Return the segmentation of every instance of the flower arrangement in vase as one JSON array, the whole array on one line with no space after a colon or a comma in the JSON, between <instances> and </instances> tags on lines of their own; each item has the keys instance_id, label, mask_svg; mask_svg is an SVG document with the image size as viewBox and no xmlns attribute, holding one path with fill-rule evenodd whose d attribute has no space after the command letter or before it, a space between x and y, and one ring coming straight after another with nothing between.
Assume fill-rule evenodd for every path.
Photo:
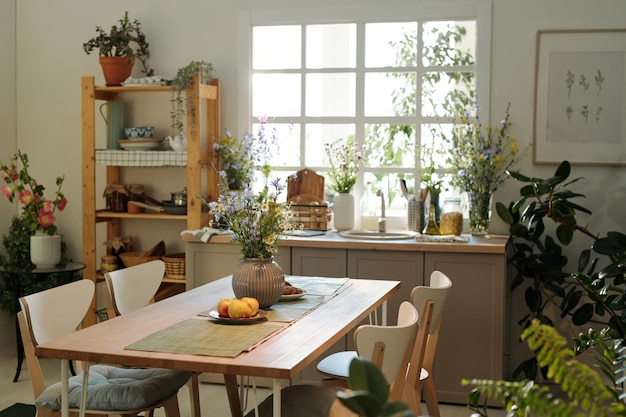
<instances>
[{"instance_id":1,"label":"flower arrangement in vase","mask_svg":"<svg viewBox=\"0 0 626 417\"><path fill-rule=\"evenodd\" d=\"M477 106L475 118L472 118L470 112L462 112L458 108L459 114L450 137L446 137L449 147L449 152L447 160L452 169L452 176L451 185L455 186L468 194L470 217L470 226L473 235L486 235L489 226L491 207L491 199L494 192L503 185L507 177L507 172L523 155L518 146L516 139L509 134L510 120L510 103L506 109L504 118L498 126L484 125L479 120Z\"/></svg>"},{"instance_id":2,"label":"flower arrangement in vase","mask_svg":"<svg viewBox=\"0 0 626 417\"><path fill-rule=\"evenodd\" d=\"M65 176L57 177L56 182L57 187L54 198L51 200L44 197L45 187L37 182L30 174L28 170L29 164L27 155L18 150L7 165L0 162L0 170L5 184L1 189L3 194L12 203L16 198L23 208L19 217L21 222L31 235L30 244L30 252L31 262L39 267L53 267L61 260L61 238L57 233L55 213L56 210L62 211L67 206L67 200L61 190Z\"/></svg>"}]
</instances>

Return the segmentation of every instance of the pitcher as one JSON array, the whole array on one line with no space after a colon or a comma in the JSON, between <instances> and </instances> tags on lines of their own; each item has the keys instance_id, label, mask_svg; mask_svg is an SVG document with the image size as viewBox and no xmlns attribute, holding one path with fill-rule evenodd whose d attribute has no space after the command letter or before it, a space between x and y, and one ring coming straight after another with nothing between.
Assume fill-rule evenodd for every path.
<instances>
[{"instance_id":1,"label":"pitcher","mask_svg":"<svg viewBox=\"0 0 626 417\"><path fill-rule=\"evenodd\" d=\"M120 149L119 140L124 139L124 107L125 103L121 101L107 101L100 106L100 112L107 125L107 149ZM107 106L107 111L105 115L102 107Z\"/></svg>"}]
</instances>

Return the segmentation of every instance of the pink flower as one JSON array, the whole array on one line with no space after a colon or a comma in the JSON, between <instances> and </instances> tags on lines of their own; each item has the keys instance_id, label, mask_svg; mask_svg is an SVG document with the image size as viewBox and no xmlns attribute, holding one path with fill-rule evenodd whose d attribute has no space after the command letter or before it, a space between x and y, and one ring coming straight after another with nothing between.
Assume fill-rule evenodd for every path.
<instances>
[{"instance_id":1,"label":"pink flower","mask_svg":"<svg viewBox=\"0 0 626 417\"><path fill-rule=\"evenodd\" d=\"M23 190L19 192L18 197L19 202L26 206L30 204L35 198L30 190Z\"/></svg>"},{"instance_id":2,"label":"pink flower","mask_svg":"<svg viewBox=\"0 0 626 417\"><path fill-rule=\"evenodd\" d=\"M4 185L6 186L2 186L1 190L3 195L12 202L13 196L13 189L8 186Z\"/></svg>"},{"instance_id":3,"label":"pink flower","mask_svg":"<svg viewBox=\"0 0 626 417\"><path fill-rule=\"evenodd\" d=\"M38 220L40 225L44 227L48 227L53 225L56 219L55 218L51 210L42 209L39 213L39 218Z\"/></svg>"},{"instance_id":4,"label":"pink flower","mask_svg":"<svg viewBox=\"0 0 626 417\"><path fill-rule=\"evenodd\" d=\"M15 170L13 169L7 169L7 171L5 172L3 172L3 181L4 179L7 183L14 182L18 179L18 176Z\"/></svg>"},{"instance_id":5,"label":"pink flower","mask_svg":"<svg viewBox=\"0 0 626 417\"><path fill-rule=\"evenodd\" d=\"M60 201L57 204L57 208L59 211L63 211L67 204L67 199L66 197L62 197Z\"/></svg>"}]
</instances>

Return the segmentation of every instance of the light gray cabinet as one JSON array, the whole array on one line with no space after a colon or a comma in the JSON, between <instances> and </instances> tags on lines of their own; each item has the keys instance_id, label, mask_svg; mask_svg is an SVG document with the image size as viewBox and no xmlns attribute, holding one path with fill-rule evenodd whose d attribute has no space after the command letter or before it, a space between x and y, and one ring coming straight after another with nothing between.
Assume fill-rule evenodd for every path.
<instances>
[{"instance_id":1,"label":"light gray cabinet","mask_svg":"<svg viewBox=\"0 0 626 417\"><path fill-rule=\"evenodd\" d=\"M507 322L505 311L506 279L505 281L506 260L504 255L480 254L425 253L425 274L427 284L431 271L438 270L449 276L452 281L452 287L446 302L434 366L433 373L439 401L466 404L469 388L461 385L461 379L483 378L499 380L503 378L506 353L505 330Z\"/></svg>"},{"instance_id":2,"label":"light gray cabinet","mask_svg":"<svg viewBox=\"0 0 626 417\"><path fill-rule=\"evenodd\" d=\"M346 255L347 251L343 249L315 248L306 248L294 247L291 249L292 265L292 275L328 277L336 277L341 278L347 276L347 266Z\"/></svg>"}]
</instances>

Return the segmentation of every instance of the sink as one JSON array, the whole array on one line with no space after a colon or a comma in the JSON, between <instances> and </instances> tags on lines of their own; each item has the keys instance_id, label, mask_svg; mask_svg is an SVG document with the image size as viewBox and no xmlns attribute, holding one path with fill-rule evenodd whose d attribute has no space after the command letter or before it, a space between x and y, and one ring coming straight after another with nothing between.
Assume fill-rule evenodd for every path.
<instances>
[{"instance_id":1,"label":"sink","mask_svg":"<svg viewBox=\"0 0 626 417\"><path fill-rule=\"evenodd\" d=\"M348 231L344 231L339 233L339 235L346 238L366 240L394 240L411 239L415 238L416 234L415 232L398 230L399 231L391 231L381 232L373 230L352 230Z\"/></svg>"}]
</instances>

